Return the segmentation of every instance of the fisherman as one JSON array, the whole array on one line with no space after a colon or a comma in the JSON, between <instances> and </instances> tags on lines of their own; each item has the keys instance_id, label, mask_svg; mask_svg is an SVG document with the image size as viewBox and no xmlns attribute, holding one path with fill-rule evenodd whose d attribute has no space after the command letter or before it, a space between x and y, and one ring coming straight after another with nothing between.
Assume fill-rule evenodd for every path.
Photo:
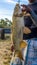
<instances>
[{"instance_id":1,"label":"fisherman","mask_svg":"<svg viewBox=\"0 0 37 65\"><path fill-rule=\"evenodd\" d=\"M30 4L28 5L28 7L25 6L25 5L22 6L26 7L26 10L28 14L30 14L30 16L28 15L26 17L24 17L25 19L24 20L27 21L25 22L25 28L24 28L24 32L25 34L28 34L28 35L26 35L22 37L25 37L23 39L27 39L27 38L29 39L29 38L35 38L36 37L37 38L37 33L36 30L37 30L37 0L29 0ZM29 32L29 30L32 30ZM29 35L28 33L30 33ZM30 33L31 32L31 33Z\"/></svg>"},{"instance_id":2,"label":"fisherman","mask_svg":"<svg viewBox=\"0 0 37 65\"><path fill-rule=\"evenodd\" d=\"M26 11L26 12L30 14L30 17L28 14L26 18L25 16L25 25L26 27L24 29L24 37L22 37L28 41L28 48L27 52L26 61L24 65L37 65L37 0L29 0L29 5L28 6L24 6ZM29 33L28 28L30 30L32 31ZM28 30L28 33L25 32L27 32Z\"/></svg>"}]
</instances>

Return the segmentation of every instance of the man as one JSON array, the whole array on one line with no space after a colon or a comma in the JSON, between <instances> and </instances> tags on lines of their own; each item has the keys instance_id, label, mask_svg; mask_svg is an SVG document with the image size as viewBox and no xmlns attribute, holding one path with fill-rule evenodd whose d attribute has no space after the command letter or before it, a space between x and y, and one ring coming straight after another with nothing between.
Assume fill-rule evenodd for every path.
<instances>
[{"instance_id":1,"label":"man","mask_svg":"<svg viewBox=\"0 0 37 65\"><path fill-rule=\"evenodd\" d=\"M37 65L37 26L35 24L37 23L37 1L36 0L29 0L30 4L27 6L30 7L30 9L29 8L26 8L27 13L29 13L30 14L30 16L25 17L25 25L26 26L25 29L29 28L31 30L31 33L28 34L24 34L24 39L26 39L28 41L28 50L27 50L26 63L24 65ZM34 22L36 23L34 24ZM26 31L24 31L26 33ZM30 16L31 16L31 17Z\"/></svg>"},{"instance_id":2,"label":"man","mask_svg":"<svg viewBox=\"0 0 37 65\"><path fill-rule=\"evenodd\" d=\"M25 24L26 28L25 26L24 33L25 33L23 37L23 39L28 39L37 37L37 31L36 33L37 27L37 1L35 0L29 0L30 2L30 3L27 8L25 5L27 13L31 14L30 15L30 16L25 17L25 22L26 20ZM29 8L28 9L28 7L29 7ZM29 31L30 30L32 31ZM28 33L29 33L29 34L28 35ZM26 35L25 36L25 34L26 34Z\"/></svg>"}]
</instances>

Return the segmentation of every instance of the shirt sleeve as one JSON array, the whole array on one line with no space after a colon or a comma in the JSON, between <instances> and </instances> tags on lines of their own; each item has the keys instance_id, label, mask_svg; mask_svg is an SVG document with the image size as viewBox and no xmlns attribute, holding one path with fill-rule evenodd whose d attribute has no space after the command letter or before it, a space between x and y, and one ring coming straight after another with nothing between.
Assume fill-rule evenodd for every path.
<instances>
[{"instance_id":1,"label":"shirt sleeve","mask_svg":"<svg viewBox=\"0 0 37 65\"><path fill-rule=\"evenodd\" d=\"M33 22L36 26L37 24L37 16L34 12L33 10L30 11L31 17L32 18L34 22Z\"/></svg>"}]
</instances>

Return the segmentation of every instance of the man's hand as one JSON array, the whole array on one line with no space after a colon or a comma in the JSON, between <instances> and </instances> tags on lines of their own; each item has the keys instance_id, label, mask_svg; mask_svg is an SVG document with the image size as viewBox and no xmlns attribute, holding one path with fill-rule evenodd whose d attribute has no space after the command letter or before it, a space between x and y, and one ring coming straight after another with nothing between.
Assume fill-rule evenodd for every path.
<instances>
[{"instance_id":1,"label":"man's hand","mask_svg":"<svg viewBox=\"0 0 37 65\"><path fill-rule=\"evenodd\" d=\"M24 27L23 31L26 35L27 34L31 33L31 31L28 27Z\"/></svg>"},{"instance_id":2,"label":"man's hand","mask_svg":"<svg viewBox=\"0 0 37 65\"><path fill-rule=\"evenodd\" d=\"M23 13L25 11L29 13L31 10L31 8L26 5L22 5L21 4Z\"/></svg>"}]
</instances>

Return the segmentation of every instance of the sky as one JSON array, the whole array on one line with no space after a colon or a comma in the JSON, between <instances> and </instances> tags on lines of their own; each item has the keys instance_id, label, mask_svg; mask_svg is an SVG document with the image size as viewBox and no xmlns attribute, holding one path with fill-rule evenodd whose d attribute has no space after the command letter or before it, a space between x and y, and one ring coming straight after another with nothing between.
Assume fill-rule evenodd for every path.
<instances>
[{"instance_id":1,"label":"sky","mask_svg":"<svg viewBox=\"0 0 37 65\"><path fill-rule=\"evenodd\" d=\"M15 6L18 1L19 0L0 0L0 19L3 18L3 19L8 18L10 20L12 20L12 17L14 9ZM20 0L20 4L28 4L28 0Z\"/></svg>"}]
</instances>

